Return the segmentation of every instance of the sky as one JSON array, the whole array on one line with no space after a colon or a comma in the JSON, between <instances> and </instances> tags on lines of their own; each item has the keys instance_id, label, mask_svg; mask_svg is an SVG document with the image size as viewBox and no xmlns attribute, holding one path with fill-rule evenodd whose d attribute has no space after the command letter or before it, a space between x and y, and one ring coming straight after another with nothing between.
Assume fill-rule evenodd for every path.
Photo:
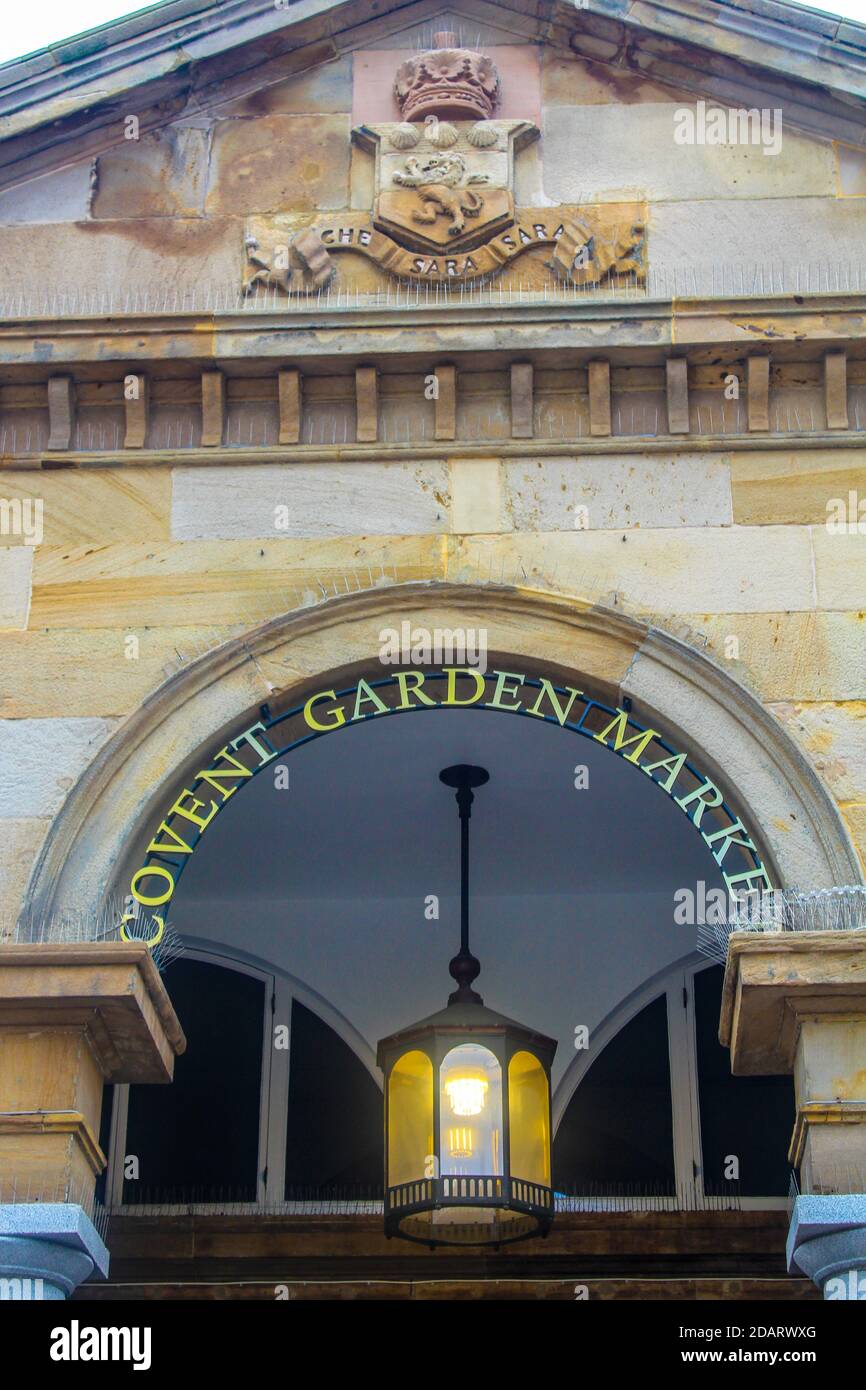
<instances>
[{"instance_id":1,"label":"sky","mask_svg":"<svg viewBox=\"0 0 866 1390\"><path fill-rule=\"evenodd\" d=\"M39 4L31 5L14 0L5 0L2 24L0 28L0 63L33 52L48 45L148 7L123 0L39 0ZM829 13L841 15L866 23L866 0L836 0L828 6L813 6Z\"/></svg>"}]
</instances>

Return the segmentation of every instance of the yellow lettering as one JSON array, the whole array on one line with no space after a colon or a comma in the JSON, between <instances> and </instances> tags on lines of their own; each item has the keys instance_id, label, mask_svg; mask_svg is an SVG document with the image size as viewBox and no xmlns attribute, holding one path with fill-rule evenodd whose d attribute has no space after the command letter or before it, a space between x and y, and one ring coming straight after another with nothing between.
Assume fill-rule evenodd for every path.
<instances>
[{"instance_id":1,"label":"yellow lettering","mask_svg":"<svg viewBox=\"0 0 866 1390\"><path fill-rule=\"evenodd\" d=\"M485 703L490 706L508 710L520 710L521 706L518 698L517 703L508 704L503 702L503 696L519 697L519 691L525 680L526 676L502 671L498 671L495 689L492 698ZM510 681L517 682L517 686L508 686Z\"/></svg>"},{"instance_id":2,"label":"yellow lettering","mask_svg":"<svg viewBox=\"0 0 866 1390\"><path fill-rule=\"evenodd\" d=\"M164 820L158 828L157 834L162 833L169 837L173 844L160 843L155 838L148 847L147 853L158 853L167 851L176 853L191 854L193 847L187 844Z\"/></svg>"},{"instance_id":3,"label":"yellow lettering","mask_svg":"<svg viewBox=\"0 0 866 1390\"><path fill-rule=\"evenodd\" d=\"M361 707L362 703L374 704L376 713L388 712L388 707L364 679L359 679L356 692L356 698L352 722L366 715L362 714Z\"/></svg>"},{"instance_id":4,"label":"yellow lettering","mask_svg":"<svg viewBox=\"0 0 866 1390\"><path fill-rule=\"evenodd\" d=\"M215 801L210 801L210 810L206 816L197 815L197 810L205 806L205 802L198 800L190 790L184 789L170 809L169 816L176 814L180 815L194 824L203 831L217 812L219 808ZM182 804L184 798L190 798L193 809L189 809Z\"/></svg>"},{"instance_id":5,"label":"yellow lettering","mask_svg":"<svg viewBox=\"0 0 866 1390\"><path fill-rule=\"evenodd\" d=\"M246 741L253 747L260 757L260 765L263 765L277 756L280 750L272 747L267 741L261 742L255 735L255 731L260 731L265 735L265 727L260 721L252 725L229 744L233 749L237 749L239 743Z\"/></svg>"},{"instance_id":6,"label":"yellow lettering","mask_svg":"<svg viewBox=\"0 0 866 1390\"><path fill-rule=\"evenodd\" d=\"M226 788L220 782L219 778L234 778L245 779L253 776L252 770L230 754L228 750L231 745L227 745L217 753L217 757L222 758L232 765L235 770L213 768L197 772L197 780L205 781L222 795L224 803L237 790L237 786Z\"/></svg>"},{"instance_id":7,"label":"yellow lettering","mask_svg":"<svg viewBox=\"0 0 866 1390\"><path fill-rule=\"evenodd\" d=\"M676 804L685 810L691 803L695 802L694 814L689 815L695 826L699 828L704 809L720 805L723 801L722 793L711 781L705 780L703 784L682 798L675 798Z\"/></svg>"},{"instance_id":8,"label":"yellow lettering","mask_svg":"<svg viewBox=\"0 0 866 1390\"><path fill-rule=\"evenodd\" d=\"M618 713L608 726L602 733L594 735L594 739L607 745L612 732L615 731L613 747L613 751L618 752L633 744L637 745L632 752L624 755L627 760L639 766L638 760L650 742L659 737L658 732L651 729L639 733L628 738L623 738L628 724L628 714L618 707Z\"/></svg>"},{"instance_id":9,"label":"yellow lettering","mask_svg":"<svg viewBox=\"0 0 866 1390\"><path fill-rule=\"evenodd\" d=\"M565 725L575 699L583 693L567 686L570 696L564 711L561 705L556 691L549 680L541 677L541 689L535 703L527 712L538 717L544 717L540 711L540 707L546 695L561 726Z\"/></svg>"},{"instance_id":10,"label":"yellow lettering","mask_svg":"<svg viewBox=\"0 0 866 1390\"><path fill-rule=\"evenodd\" d=\"M136 913L127 913L121 918L120 931L121 940L139 942L151 948L161 940L165 930L165 924L164 919L154 914L153 919L158 928L154 936L146 938L136 936L132 937L127 933L126 925L128 921L136 919Z\"/></svg>"},{"instance_id":11,"label":"yellow lettering","mask_svg":"<svg viewBox=\"0 0 866 1390\"><path fill-rule=\"evenodd\" d=\"M708 846L712 846L719 838L723 841L718 852L713 854L717 863L721 864L725 857L731 843L748 850L754 851L755 847L748 835L745 827L738 817L732 824L717 831L710 835L703 833L703 837ZM744 832L746 839L733 838L739 830Z\"/></svg>"},{"instance_id":12,"label":"yellow lettering","mask_svg":"<svg viewBox=\"0 0 866 1390\"><path fill-rule=\"evenodd\" d=\"M132 896L144 906L158 906L168 901L174 892L175 882L173 874L164 866L153 864L139 869L132 878L130 886ZM161 876L168 882L169 886L161 896L147 897L138 891L137 884L139 880L151 876Z\"/></svg>"},{"instance_id":13,"label":"yellow lettering","mask_svg":"<svg viewBox=\"0 0 866 1390\"><path fill-rule=\"evenodd\" d=\"M663 780L659 780L656 784L661 787L666 793L671 794L675 782L687 759L687 754L683 753L646 765L642 765L641 770L652 777L653 771L662 768L668 771L668 777Z\"/></svg>"},{"instance_id":14,"label":"yellow lettering","mask_svg":"<svg viewBox=\"0 0 866 1390\"><path fill-rule=\"evenodd\" d=\"M447 692L446 697L442 704L448 706L466 706L476 703L484 692L485 687L484 678L476 668L450 668L444 668L447 676ZM456 696L456 679L459 674L471 677L475 683L475 691L468 699L458 700Z\"/></svg>"},{"instance_id":15,"label":"yellow lettering","mask_svg":"<svg viewBox=\"0 0 866 1390\"><path fill-rule=\"evenodd\" d=\"M307 701L304 707L304 719L310 727L319 731L327 731L345 724L345 716L342 705L330 712L334 717L332 721L326 724L320 722L313 716L312 711L314 705L323 700L336 699L336 694L334 690L314 694Z\"/></svg>"},{"instance_id":16,"label":"yellow lettering","mask_svg":"<svg viewBox=\"0 0 866 1390\"><path fill-rule=\"evenodd\" d=\"M423 672L413 671L396 672L396 677L401 693L401 699L397 709L405 709L413 707L409 698L410 695L415 695L421 704L429 706L436 706L436 701L420 689L425 679ZM410 678L415 682L410 688L408 684Z\"/></svg>"}]
</instances>

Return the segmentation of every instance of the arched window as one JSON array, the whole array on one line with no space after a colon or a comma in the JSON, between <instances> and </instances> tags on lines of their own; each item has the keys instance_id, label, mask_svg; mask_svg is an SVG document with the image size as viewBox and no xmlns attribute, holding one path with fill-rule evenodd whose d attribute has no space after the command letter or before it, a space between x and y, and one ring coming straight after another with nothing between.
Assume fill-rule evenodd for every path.
<instances>
[{"instance_id":1,"label":"arched window","mask_svg":"<svg viewBox=\"0 0 866 1390\"><path fill-rule=\"evenodd\" d=\"M786 1157L795 1115L792 1077L737 1077L730 1073L730 1053L717 1040L724 968L701 963L672 973L656 994L593 1054L592 1039L584 1072L563 1114L554 1139L554 1186L559 1192L638 1199L649 1196L691 1206L712 1199L760 1208L783 1205L790 1175Z\"/></svg>"},{"instance_id":2,"label":"arched window","mask_svg":"<svg viewBox=\"0 0 866 1390\"><path fill-rule=\"evenodd\" d=\"M567 1108L553 1143L554 1188L568 1192L653 1193L673 1195L675 1187L671 1092L666 998L662 996L646 1006L612 1038L592 1063Z\"/></svg>"},{"instance_id":3,"label":"arched window","mask_svg":"<svg viewBox=\"0 0 866 1390\"><path fill-rule=\"evenodd\" d=\"M175 1008L187 1038L187 1050L176 1060L173 1084L129 1086L124 1157L123 1202L255 1201L257 1190L265 985L262 979L195 959L183 958L173 963L166 978Z\"/></svg>"},{"instance_id":4,"label":"arched window","mask_svg":"<svg viewBox=\"0 0 866 1390\"><path fill-rule=\"evenodd\" d=\"M292 1001L288 1114L286 1132L285 1197L289 1198L314 1188L318 1194L358 1195L358 1189L381 1189L384 1168L381 1091L356 1054L326 1023L296 999Z\"/></svg>"},{"instance_id":5,"label":"arched window","mask_svg":"<svg viewBox=\"0 0 866 1390\"><path fill-rule=\"evenodd\" d=\"M294 997L291 982L233 960L201 953L186 955L170 965L165 982L187 1038L187 1050L176 1060L173 1084L106 1087L101 1141L110 1163L102 1188L109 1205L258 1203L271 1206L309 1196L346 1198L380 1196L383 1173L382 1095L374 1079L352 1048L324 1020Z\"/></svg>"},{"instance_id":6,"label":"arched window","mask_svg":"<svg viewBox=\"0 0 866 1390\"><path fill-rule=\"evenodd\" d=\"M786 1157L795 1115L793 1079L790 1075L749 1077L734 1077L730 1070L730 1052L717 1041L724 969L716 965L695 975L694 981L698 1087L704 1187L707 1193L735 1187L743 1197L784 1196L788 1192L790 1172Z\"/></svg>"}]
</instances>

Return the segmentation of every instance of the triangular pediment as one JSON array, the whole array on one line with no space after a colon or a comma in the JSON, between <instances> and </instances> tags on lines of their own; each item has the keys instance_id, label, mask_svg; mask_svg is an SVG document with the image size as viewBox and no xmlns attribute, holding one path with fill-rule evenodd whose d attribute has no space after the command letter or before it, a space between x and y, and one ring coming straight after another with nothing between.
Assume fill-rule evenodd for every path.
<instances>
[{"instance_id":1,"label":"triangular pediment","mask_svg":"<svg viewBox=\"0 0 866 1390\"><path fill-rule=\"evenodd\" d=\"M196 115L261 93L260 106L268 110L267 91L330 66L349 63L359 54L414 52L429 45L435 32L450 29L467 45L498 50L543 47L602 69L627 87L636 80L715 101L764 107L784 106L788 126L821 137L866 144L866 26L774 0L666 0L664 7L650 0L626 13L608 0L538 5L532 15L520 4L491 4L484 0L420 0L410 5L384 0L373 17L367 0L290 0L282 7L263 7L258 0L226 0L205 5L196 0L170 1L0 67L0 182L4 187L98 153L124 138L123 119L134 112L142 130L162 128L181 117L188 126Z\"/></svg>"}]
</instances>

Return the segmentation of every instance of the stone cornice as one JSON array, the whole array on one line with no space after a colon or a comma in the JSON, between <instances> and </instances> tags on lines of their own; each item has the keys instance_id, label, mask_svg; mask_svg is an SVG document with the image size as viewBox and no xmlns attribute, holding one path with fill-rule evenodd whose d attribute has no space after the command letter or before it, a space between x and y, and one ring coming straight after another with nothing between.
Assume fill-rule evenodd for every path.
<instances>
[{"instance_id":1,"label":"stone cornice","mask_svg":"<svg viewBox=\"0 0 866 1390\"><path fill-rule=\"evenodd\" d=\"M235 446L182 449L115 449L99 451L44 451L40 453L0 455L0 468L21 471L66 467L93 468L194 466L329 463L420 459L467 458L572 458L600 455L694 453L800 452L823 449L865 449L863 430L745 434L661 435L653 437L618 435L602 438L489 440L327 445Z\"/></svg>"},{"instance_id":2,"label":"stone cornice","mask_svg":"<svg viewBox=\"0 0 866 1390\"><path fill-rule=\"evenodd\" d=\"M816 359L823 345L863 344L862 355L866 356L866 292L818 294L654 299L628 296L581 301L578 295L531 302L504 295L502 302L443 302L367 303L313 302L269 310L126 313L95 297L92 315L11 317L0 320L0 366L39 364L49 376L62 364L156 362L309 361L360 362L372 356L382 362L414 356L419 368L424 360L477 359L479 353L506 358L529 352L539 365L578 365L600 353L647 364L664 362L665 350L730 346L739 352L761 345L790 360Z\"/></svg>"}]
</instances>

